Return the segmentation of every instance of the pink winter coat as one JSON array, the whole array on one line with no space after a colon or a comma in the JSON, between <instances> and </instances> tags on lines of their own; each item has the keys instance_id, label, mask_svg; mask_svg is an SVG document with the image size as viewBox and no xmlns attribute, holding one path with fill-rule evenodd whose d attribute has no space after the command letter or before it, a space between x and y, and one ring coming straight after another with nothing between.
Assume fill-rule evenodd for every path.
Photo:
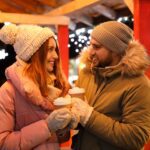
<instances>
[{"instance_id":1,"label":"pink winter coat","mask_svg":"<svg viewBox=\"0 0 150 150\"><path fill-rule=\"evenodd\" d=\"M7 81L1 86L0 91L0 150L59 150L59 146L57 138L55 134L51 134L45 121L45 119L52 110L52 106L50 102L42 96L40 92L38 87L30 80L22 76L22 66L17 62L16 62L6 70Z\"/></svg>"}]
</instances>

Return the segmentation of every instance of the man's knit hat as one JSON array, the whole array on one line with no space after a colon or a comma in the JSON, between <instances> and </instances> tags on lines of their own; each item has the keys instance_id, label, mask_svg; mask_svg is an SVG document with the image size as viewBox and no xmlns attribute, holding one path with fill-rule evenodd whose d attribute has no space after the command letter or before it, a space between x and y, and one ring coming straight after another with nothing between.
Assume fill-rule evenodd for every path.
<instances>
[{"instance_id":1,"label":"man's knit hat","mask_svg":"<svg viewBox=\"0 0 150 150\"><path fill-rule=\"evenodd\" d=\"M19 58L25 61L28 61L32 56L41 46L47 39L53 36L54 38L54 33L52 32L50 28L46 27L42 27L35 25L18 25L18 26L14 24L9 24L11 25L5 26L0 30L0 40L4 42L5 44L9 44L13 45L14 49L16 53Z\"/></svg>"},{"instance_id":2,"label":"man's knit hat","mask_svg":"<svg viewBox=\"0 0 150 150\"><path fill-rule=\"evenodd\" d=\"M133 33L132 29L131 29L126 25L120 22L114 21L107 21L109 22L105 22L99 25L94 28L91 34L91 37L108 49L114 52L122 54L123 53L124 53L127 48L130 41L133 40Z\"/></svg>"}]
</instances>

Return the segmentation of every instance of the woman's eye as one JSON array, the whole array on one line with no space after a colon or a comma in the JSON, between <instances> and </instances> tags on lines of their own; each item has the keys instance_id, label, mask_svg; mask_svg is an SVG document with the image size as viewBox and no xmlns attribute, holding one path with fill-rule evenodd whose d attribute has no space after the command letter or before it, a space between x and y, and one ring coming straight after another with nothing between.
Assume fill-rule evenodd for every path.
<instances>
[{"instance_id":1,"label":"woman's eye","mask_svg":"<svg viewBox=\"0 0 150 150\"><path fill-rule=\"evenodd\" d=\"M55 48L51 47L50 46L49 51L53 51L54 49Z\"/></svg>"}]
</instances>

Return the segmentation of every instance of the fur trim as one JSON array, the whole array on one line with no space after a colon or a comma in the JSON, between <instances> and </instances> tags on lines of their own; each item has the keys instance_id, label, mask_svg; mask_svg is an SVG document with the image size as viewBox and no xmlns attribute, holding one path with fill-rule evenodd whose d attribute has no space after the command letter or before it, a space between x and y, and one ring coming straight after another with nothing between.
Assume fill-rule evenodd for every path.
<instances>
[{"instance_id":1,"label":"fur trim","mask_svg":"<svg viewBox=\"0 0 150 150\"><path fill-rule=\"evenodd\" d=\"M131 41L126 51L126 53L121 62L122 66L122 74L126 74L131 76L132 75L136 75L144 73L144 72L148 67L150 64L150 60L147 52L146 51L146 50L142 44L141 44L137 41Z\"/></svg>"},{"instance_id":2,"label":"fur trim","mask_svg":"<svg viewBox=\"0 0 150 150\"><path fill-rule=\"evenodd\" d=\"M127 48L126 52L121 61L117 66L117 69L119 65L121 67L121 71L122 75L134 76L135 75L143 74L148 67L149 67L150 63L150 59L146 50L142 44L141 44L137 41L131 41L129 44L128 48ZM86 69L90 69L91 67L91 63L89 55L88 48L87 50L82 52L80 58L80 62L86 64ZM111 68L110 66L109 68ZM113 67L114 69L114 66Z\"/></svg>"},{"instance_id":3,"label":"fur trim","mask_svg":"<svg viewBox=\"0 0 150 150\"><path fill-rule=\"evenodd\" d=\"M85 50L83 50L80 54L79 58L80 62L81 63L87 65L85 67L86 69L90 69L91 67L91 61L89 55L89 50L87 49Z\"/></svg>"}]
</instances>

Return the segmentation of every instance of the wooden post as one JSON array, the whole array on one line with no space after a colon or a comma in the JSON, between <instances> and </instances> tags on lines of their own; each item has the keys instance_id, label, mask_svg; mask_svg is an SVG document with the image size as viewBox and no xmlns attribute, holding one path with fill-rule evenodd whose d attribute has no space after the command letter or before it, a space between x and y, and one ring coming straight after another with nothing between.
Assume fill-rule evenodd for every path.
<instances>
[{"instance_id":1,"label":"wooden post","mask_svg":"<svg viewBox=\"0 0 150 150\"><path fill-rule=\"evenodd\" d=\"M148 0L134 0L134 30L135 38L138 40L144 45L150 55L150 18L149 20L150 14L150 1ZM148 69L147 73L146 73L149 78L150 76L150 69ZM150 150L150 148L148 149Z\"/></svg>"},{"instance_id":2,"label":"wooden post","mask_svg":"<svg viewBox=\"0 0 150 150\"><path fill-rule=\"evenodd\" d=\"M135 38L141 42L145 47L148 51L149 55L150 53L150 18L149 20L150 14L150 1L148 0L134 0L134 30ZM150 141L145 145L144 150L150 150ZM149 76L147 77L150 77L150 69L148 69L147 73L145 73Z\"/></svg>"},{"instance_id":3,"label":"wooden post","mask_svg":"<svg viewBox=\"0 0 150 150\"><path fill-rule=\"evenodd\" d=\"M62 66L66 76L68 77L69 61L69 51L68 47L69 37L69 33L68 26L66 25L59 25L58 28L58 39L60 51L60 53L62 61Z\"/></svg>"}]
</instances>

